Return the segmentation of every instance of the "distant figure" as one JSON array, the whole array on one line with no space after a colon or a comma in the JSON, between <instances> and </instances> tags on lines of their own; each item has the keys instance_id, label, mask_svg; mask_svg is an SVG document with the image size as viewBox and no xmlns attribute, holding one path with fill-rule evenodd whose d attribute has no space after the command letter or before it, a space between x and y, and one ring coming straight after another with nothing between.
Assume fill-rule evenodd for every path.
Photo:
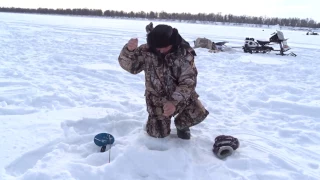
<instances>
[{"instance_id":1,"label":"distant figure","mask_svg":"<svg viewBox=\"0 0 320 180\"><path fill-rule=\"evenodd\" d=\"M191 139L190 127L198 124L205 120L209 113L198 98L199 96L196 90L198 72L194 60L196 54L193 49L180 35L177 29L167 25L158 25L153 29L151 22L146 28L148 33L147 38L147 44L138 45L138 39L134 38L130 39L124 46L120 53L118 60L121 67L132 74L137 74L144 71L145 77L145 94L148 116L146 131L150 136L158 138L163 138L169 135L171 131L170 127L172 118L174 117L174 121L177 131L177 136L182 139Z\"/></svg>"}]
</instances>

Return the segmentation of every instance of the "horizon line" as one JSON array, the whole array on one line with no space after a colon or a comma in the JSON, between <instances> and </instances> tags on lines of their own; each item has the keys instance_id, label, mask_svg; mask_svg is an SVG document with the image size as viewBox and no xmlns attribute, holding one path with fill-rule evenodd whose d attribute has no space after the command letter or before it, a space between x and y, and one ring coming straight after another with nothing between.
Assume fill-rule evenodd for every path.
<instances>
[{"instance_id":1,"label":"horizon line","mask_svg":"<svg viewBox=\"0 0 320 180\"><path fill-rule=\"evenodd\" d=\"M211 14L227 16L230 15L239 17L244 16L251 17L264 18L268 18L273 19L271 18L286 19L292 19L307 20L311 20L315 21L316 25L318 23L320 23L320 21L314 20L313 18L309 17L305 18L293 17L284 17L286 18L279 17L275 17L263 15L257 16L243 14L241 15L235 15L231 13L213 12L208 13L204 13L198 12L199 13L183 12L168 12L161 10L163 11L155 11L149 10L151 11L137 10L133 10L129 11L119 10L108 9L100 8L89 8L85 7L81 8L51 8L45 7L29 8L17 7L13 6L9 7L0 6L0 10L2 8L10 8L29 9L51 9L55 10L62 9L60 10L75 9L87 9L94 10L109 11L114 11L130 13L131 12L137 12L135 13L141 12L150 13L148 12L160 13L165 12L163 13L178 14L187 14L196 15L200 14L209 15Z\"/></svg>"}]
</instances>

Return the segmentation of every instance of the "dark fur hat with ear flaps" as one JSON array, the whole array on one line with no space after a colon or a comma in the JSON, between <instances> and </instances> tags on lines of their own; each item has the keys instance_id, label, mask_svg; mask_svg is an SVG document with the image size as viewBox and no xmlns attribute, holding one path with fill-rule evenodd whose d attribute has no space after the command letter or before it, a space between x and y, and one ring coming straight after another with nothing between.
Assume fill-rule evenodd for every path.
<instances>
[{"instance_id":1,"label":"dark fur hat with ear flaps","mask_svg":"<svg viewBox=\"0 0 320 180\"><path fill-rule=\"evenodd\" d=\"M177 46L182 42L182 38L178 32L178 30L168 25L167 25L159 24L161 25L157 25L147 36L147 42L148 46L152 48L152 49L157 48L162 48L166 47L170 45Z\"/></svg>"}]
</instances>

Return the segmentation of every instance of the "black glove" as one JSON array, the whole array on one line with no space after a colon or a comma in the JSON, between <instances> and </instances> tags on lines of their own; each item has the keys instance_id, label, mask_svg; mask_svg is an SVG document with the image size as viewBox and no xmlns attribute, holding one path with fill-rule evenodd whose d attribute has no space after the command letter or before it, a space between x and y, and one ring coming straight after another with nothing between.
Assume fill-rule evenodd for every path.
<instances>
[{"instance_id":1,"label":"black glove","mask_svg":"<svg viewBox=\"0 0 320 180\"><path fill-rule=\"evenodd\" d=\"M226 157L231 155L233 152L234 151L239 147L239 143L238 139L231 136L223 135L221 135L215 138L215 142L213 146L213 152L218 158L222 159Z\"/></svg>"}]
</instances>

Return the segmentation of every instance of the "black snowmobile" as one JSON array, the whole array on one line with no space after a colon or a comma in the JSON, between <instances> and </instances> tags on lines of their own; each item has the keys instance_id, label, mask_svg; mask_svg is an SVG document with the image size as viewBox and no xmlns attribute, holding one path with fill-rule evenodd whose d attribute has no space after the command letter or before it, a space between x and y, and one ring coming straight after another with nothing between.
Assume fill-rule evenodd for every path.
<instances>
[{"instance_id":1,"label":"black snowmobile","mask_svg":"<svg viewBox=\"0 0 320 180\"><path fill-rule=\"evenodd\" d=\"M270 36L269 41L264 41L256 40L253 38L246 37L244 46L242 47L244 52L247 53L268 53L272 51L280 51L280 53L276 55L289 55L296 56L296 54L292 53L286 54L283 53L291 49L288 45L287 43L287 39L285 39L283 33L280 31L276 31L278 32L273 33L271 37ZM278 44L280 45L280 49L279 50L275 50L273 47L269 46L274 44Z\"/></svg>"},{"instance_id":2,"label":"black snowmobile","mask_svg":"<svg viewBox=\"0 0 320 180\"><path fill-rule=\"evenodd\" d=\"M305 34L308 35L320 35L317 33L312 31L312 32L309 31Z\"/></svg>"},{"instance_id":3,"label":"black snowmobile","mask_svg":"<svg viewBox=\"0 0 320 180\"><path fill-rule=\"evenodd\" d=\"M246 53L248 52L252 54L253 52L257 53L261 52L263 53L267 53L273 50L274 50L273 47L266 46L270 44L270 41L263 41L257 40L256 42L254 38L245 37L245 45L243 47L244 52Z\"/></svg>"}]
</instances>

